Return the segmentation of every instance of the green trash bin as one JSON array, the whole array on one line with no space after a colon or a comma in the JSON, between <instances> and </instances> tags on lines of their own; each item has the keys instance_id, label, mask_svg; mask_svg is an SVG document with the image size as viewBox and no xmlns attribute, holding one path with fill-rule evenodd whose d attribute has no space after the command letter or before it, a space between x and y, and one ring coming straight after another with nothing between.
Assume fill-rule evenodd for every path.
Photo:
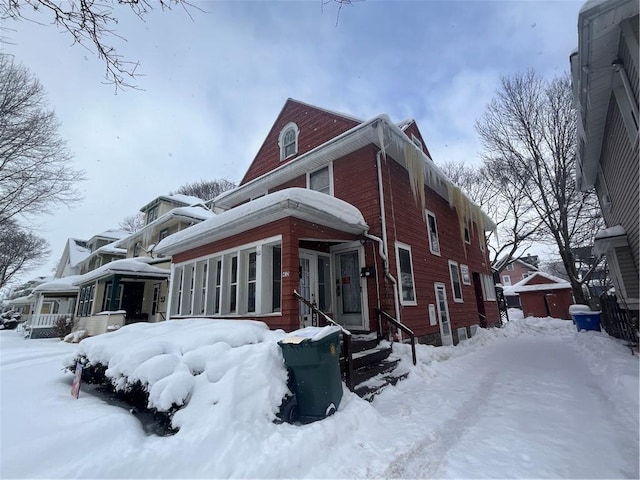
<instances>
[{"instance_id":1,"label":"green trash bin","mask_svg":"<svg viewBox=\"0 0 640 480\"><path fill-rule=\"evenodd\" d=\"M339 362L340 352L339 336L341 331L340 327L330 326L328 327L309 327L293 332L287 337L279 342L289 374L289 384L295 396L297 403L297 420L303 423L308 423L325 418L336 411L342 398L342 382Z\"/></svg>"}]
</instances>

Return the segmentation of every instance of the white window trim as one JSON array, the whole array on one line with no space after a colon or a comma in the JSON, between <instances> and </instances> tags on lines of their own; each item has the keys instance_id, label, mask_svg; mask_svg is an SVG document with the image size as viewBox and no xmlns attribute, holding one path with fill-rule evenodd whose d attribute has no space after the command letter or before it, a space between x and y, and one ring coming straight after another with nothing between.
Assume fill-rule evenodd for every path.
<instances>
[{"instance_id":1,"label":"white window trim","mask_svg":"<svg viewBox=\"0 0 640 480\"><path fill-rule=\"evenodd\" d=\"M396 262L397 272L397 285L400 303L404 306L417 306L417 301L415 281L415 273L413 265L411 246L397 241L395 243ZM402 280L399 253L399 249L407 250L409 253L409 257L411 269L411 273L413 294L414 301L405 300L403 299L402 290Z\"/></svg>"},{"instance_id":2,"label":"white window trim","mask_svg":"<svg viewBox=\"0 0 640 480\"><path fill-rule=\"evenodd\" d=\"M298 152L299 148L299 129L296 123L290 122L284 126L279 135L278 144L280 151L280 161L284 161L288 158L295 156ZM295 148L293 153L285 157L284 147L285 149L284 140L284 135L288 130L293 129L295 133Z\"/></svg>"},{"instance_id":3,"label":"white window trim","mask_svg":"<svg viewBox=\"0 0 640 480\"><path fill-rule=\"evenodd\" d=\"M496 301L495 285L494 284L492 275L480 274L482 290L484 301Z\"/></svg>"},{"instance_id":4,"label":"white window trim","mask_svg":"<svg viewBox=\"0 0 640 480\"><path fill-rule=\"evenodd\" d=\"M271 276L265 277L262 269L274 268L263 264L264 261L272 262L271 255L263 256L262 252L276 245L282 247L282 235L275 235L261 240L193 259L172 266L174 272L185 272L192 271L193 266L208 262L207 274L212 283L207 283L207 295L205 309L205 315L216 317L223 316L262 315L281 315L281 312L273 312L271 308L271 297L267 305L264 299L262 290L265 286L264 282L271 281ZM247 276L248 257L251 252L256 252L256 308L254 312L247 312L248 287ZM238 273L236 295L236 312L230 312L230 272L231 259L234 255L238 257ZM183 275L181 285L171 285L171 298L181 307L188 299L193 306L193 298L186 299L185 280L187 275ZM210 295L215 295L215 265L221 259L220 310L216 314L213 310L215 299ZM194 290L199 292L198 287L202 285L202 279L197 278L198 274L203 275L203 270L197 267ZM184 311L173 313L180 316L190 316L197 315L192 308L192 313ZM181 302L178 297L181 291L183 296Z\"/></svg>"},{"instance_id":5,"label":"white window trim","mask_svg":"<svg viewBox=\"0 0 640 480\"><path fill-rule=\"evenodd\" d=\"M460 275L460 268L458 263L454 261L450 260L448 262L452 292L452 298L455 303L464 303L462 291L462 281ZM456 294L453 275L452 266L456 267L458 283L459 283L460 297L456 297Z\"/></svg>"},{"instance_id":6,"label":"white window trim","mask_svg":"<svg viewBox=\"0 0 640 480\"><path fill-rule=\"evenodd\" d=\"M334 197L334 183L333 164L332 160L328 165L306 173L306 188L311 190L311 175L324 169L328 167L329 177L329 195Z\"/></svg>"},{"instance_id":7,"label":"white window trim","mask_svg":"<svg viewBox=\"0 0 640 480\"><path fill-rule=\"evenodd\" d=\"M429 244L430 253L437 256L441 256L441 250L440 246L438 228L436 215L432 212L428 210L425 210L425 218ZM438 243L437 250L435 250L433 244L429 224L429 216L433 217L435 229L435 235Z\"/></svg>"},{"instance_id":8,"label":"white window trim","mask_svg":"<svg viewBox=\"0 0 640 480\"><path fill-rule=\"evenodd\" d=\"M506 286L510 286L512 285L510 276L508 275L503 275L502 278L502 284Z\"/></svg>"}]
</instances>

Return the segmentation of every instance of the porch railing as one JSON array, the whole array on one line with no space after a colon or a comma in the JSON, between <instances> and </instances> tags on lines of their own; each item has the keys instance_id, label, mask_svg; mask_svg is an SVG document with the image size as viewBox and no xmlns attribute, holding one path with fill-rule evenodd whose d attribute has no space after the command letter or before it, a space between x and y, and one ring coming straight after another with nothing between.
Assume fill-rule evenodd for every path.
<instances>
[{"instance_id":1,"label":"porch railing","mask_svg":"<svg viewBox=\"0 0 640 480\"><path fill-rule=\"evenodd\" d=\"M342 332L343 347L345 363L345 383L352 392L354 388L353 380L354 382L353 369L354 371L353 362L352 339L352 333L336 322L324 312L320 310L314 302L311 302L303 297L294 289L294 296L302 303L311 309L312 314L322 318L326 323L340 328Z\"/></svg>"},{"instance_id":2,"label":"porch railing","mask_svg":"<svg viewBox=\"0 0 640 480\"><path fill-rule=\"evenodd\" d=\"M59 319L72 318L74 314L68 313L66 314L45 314L33 315L28 325L32 328L45 328L54 327L56 323Z\"/></svg>"},{"instance_id":3,"label":"porch railing","mask_svg":"<svg viewBox=\"0 0 640 480\"><path fill-rule=\"evenodd\" d=\"M49 337L58 320L63 319L69 319L73 320L73 314L69 313L65 314L35 314L25 323L24 332L25 336L32 339L34 335L34 330L39 330L41 331L36 338L43 338L39 335L44 335L44 337Z\"/></svg>"},{"instance_id":4,"label":"porch railing","mask_svg":"<svg viewBox=\"0 0 640 480\"><path fill-rule=\"evenodd\" d=\"M413 331L403 324L386 312L376 307L375 311L377 316L378 322L378 337L383 339L382 322L383 320L392 325L410 337L412 352L412 361L415 366L417 362L415 343L415 335Z\"/></svg>"}]
</instances>

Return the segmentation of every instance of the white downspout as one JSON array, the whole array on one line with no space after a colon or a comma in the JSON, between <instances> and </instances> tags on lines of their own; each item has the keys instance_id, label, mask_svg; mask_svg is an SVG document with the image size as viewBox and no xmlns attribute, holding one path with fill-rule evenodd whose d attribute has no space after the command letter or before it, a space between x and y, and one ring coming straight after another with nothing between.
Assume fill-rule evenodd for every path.
<instances>
[{"instance_id":1,"label":"white downspout","mask_svg":"<svg viewBox=\"0 0 640 480\"><path fill-rule=\"evenodd\" d=\"M398 321L401 322L401 319L397 281L389 271L388 252L388 243L385 207L381 165L381 151L377 152L376 159L379 196L381 216L382 240L376 237L367 234L367 237L379 242L380 254L383 260L385 278L386 276L393 285L395 311Z\"/></svg>"}]
</instances>

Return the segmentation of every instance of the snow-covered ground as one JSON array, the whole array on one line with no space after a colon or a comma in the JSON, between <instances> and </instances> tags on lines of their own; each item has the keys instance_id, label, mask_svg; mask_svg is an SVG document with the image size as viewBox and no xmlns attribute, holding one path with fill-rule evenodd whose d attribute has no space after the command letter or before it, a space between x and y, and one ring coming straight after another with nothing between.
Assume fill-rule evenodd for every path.
<instances>
[{"instance_id":1,"label":"snow-covered ground","mask_svg":"<svg viewBox=\"0 0 640 480\"><path fill-rule=\"evenodd\" d=\"M503 329L484 330L457 347L418 346L418 365L410 368L410 377L366 403L346 390L336 415L305 426L273 423L273 416L286 383L277 342L283 334L265 330L256 324L238 329L213 328L206 334L196 322L179 332L176 323L167 322L165 329L146 330L153 325L133 325L76 346L55 340L25 340L16 331L0 331L0 478L218 478L222 477L405 478L639 478L638 361L622 343L598 332L577 332L570 321L528 318L509 322ZM82 390L77 400L70 395L72 376L63 371L63 364L81 351L112 362L113 376L132 376L156 385L157 404L186 395L188 403L174 418L181 430L170 437L146 436L138 420L126 410L108 404ZM395 345L405 363L410 363L408 347ZM141 343L129 342L134 337L147 340Z\"/></svg>"}]
</instances>

